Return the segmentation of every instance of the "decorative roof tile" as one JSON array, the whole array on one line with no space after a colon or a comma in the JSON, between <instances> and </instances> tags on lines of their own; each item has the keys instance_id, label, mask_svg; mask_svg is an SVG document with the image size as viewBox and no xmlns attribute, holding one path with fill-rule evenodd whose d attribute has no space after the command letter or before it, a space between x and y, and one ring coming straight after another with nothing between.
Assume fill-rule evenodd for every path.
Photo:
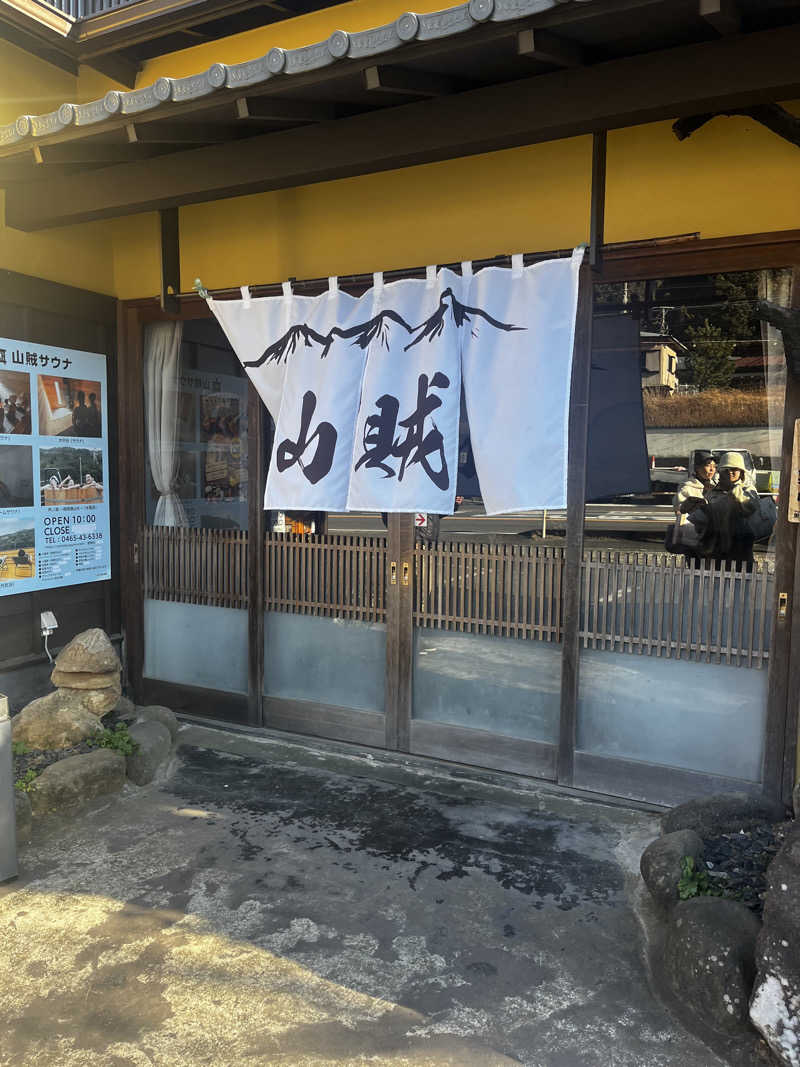
<instances>
[{"instance_id":1,"label":"decorative roof tile","mask_svg":"<svg viewBox=\"0 0 800 1067\"><path fill-rule=\"evenodd\" d=\"M160 78L152 85L128 91L111 91L102 99L79 105L64 103L56 111L40 116L21 115L15 122L0 127L0 149L59 132L69 125L86 126L100 123L116 115L133 115L156 109L166 103L191 101L221 90L240 89L261 84L274 77L286 78L350 59L363 59L397 50L410 41L425 41L456 36L488 21L498 22L522 18L568 3L590 3L594 0L470 0L456 6L425 14L407 12L391 23L352 33L337 29L327 40L293 49L273 48L264 56L232 65L215 63L207 71L180 78Z\"/></svg>"}]
</instances>

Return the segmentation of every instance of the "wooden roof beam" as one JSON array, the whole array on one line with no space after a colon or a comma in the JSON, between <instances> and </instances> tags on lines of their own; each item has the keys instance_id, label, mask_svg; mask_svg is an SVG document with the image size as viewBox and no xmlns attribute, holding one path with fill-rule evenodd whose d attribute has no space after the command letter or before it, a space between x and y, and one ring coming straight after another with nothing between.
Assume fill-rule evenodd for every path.
<instances>
[{"instance_id":1,"label":"wooden roof beam","mask_svg":"<svg viewBox=\"0 0 800 1067\"><path fill-rule=\"evenodd\" d=\"M568 68L580 66L584 63L583 49L578 43L556 35L548 31L529 28L519 32L517 36L517 54L558 67Z\"/></svg>"},{"instance_id":2,"label":"wooden roof beam","mask_svg":"<svg viewBox=\"0 0 800 1067\"><path fill-rule=\"evenodd\" d=\"M364 86L369 91L424 97L435 97L449 94L464 87L464 83L451 77L390 65L369 66L363 71Z\"/></svg>"},{"instance_id":3,"label":"wooden roof beam","mask_svg":"<svg viewBox=\"0 0 800 1067\"><path fill-rule=\"evenodd\" d=\"M739 33L741 29L741 17L735 0L699 0L699 14L721 35L725 35Z\"/></svg>"},{"instance_id":4,"label":"wooden roof beam","mask_svg":"<svg viewBox=\"0 0 800 1067\"><path fill-rule=\"evenodd\" d=\"M136 161L152 155L157 150L135 144L125 144L106 142L93 139L86 142L70 142L47 145L37 145L32 148L35 161L39 166L49 167L53 165L68 164L97 164L114 165Z\"/></svg>"},{"instance_id":5,"label":"wooden roof beam","mask_svg":"<svg viewBox=\"0 0 800 1067\"><path fill-rule=\"evenodd\" d=\"M120 84L130 89L135 88L137 77L141 69L141 64L129 58L121 52L114 52L85 58L79 54L80 60Z\"/></svg>"},{"instance_id":6,"label":"wooden roof beam","mask_svg":"<svg viewBox=\"0 0 800 1067\"><path fill-rule=\"evenodd\" d=\"M242 132L242 127L231 124L200 122L172 122L163 120L144 123L130 123L125 126L129 144L204 145L223 143L238 138Z\"/></svg>"},{"instance_id":7,"label":"wooden roof beam","mask_svg":"<svg viewBox=\"0 0 800 1067\"><path fill-rule=\"evenodd\" d=\"M52 179L59 179L87 172L87 167L102 166L102 164L48 163L45 167L37 162L37 152L32 149L30 153L24 157L17 157L12 160L0 160L0 188L6 188L16 185L26 185Z\"/></svg>"},{"instance_id":8,"label":"wooden roof beam","mask_svg":"<svg viewBox=\"0 0 800 1067\"><path fill-rule=\"evenodd\" d=\"M6 195L6 224L26 231L39 229L371 173L655 121L749 106L769 100L785 100L800 97L800 24L662 50L366 113L343 119L290 129L69 177L12 187Z\"/></svg>"},{"instance_id":9,"label":"wooden roof beam","mask_svg":"<svg viewBox=\"0 0 800 1067\"><path fill-rule=\"evenodd\" d=\"M251 120L255 122L284 123L312 123L331 119L337 117L334 106L320 102L311 102L287 100L276 96L253 96L240 98L235 101L235 115L241 121Z\"/></svg>"}]
</instances>

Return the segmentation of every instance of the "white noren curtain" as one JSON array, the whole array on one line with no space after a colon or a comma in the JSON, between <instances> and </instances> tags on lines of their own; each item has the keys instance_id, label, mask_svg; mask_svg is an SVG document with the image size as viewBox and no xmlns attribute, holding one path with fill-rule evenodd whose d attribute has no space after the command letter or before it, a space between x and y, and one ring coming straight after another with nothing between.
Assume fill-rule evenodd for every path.
<instances>
[{"instance_id":1,"label":"white noren curtain","mask_svg":"<svg viewBox=\"0 0 800 1067\"><path fill-rule=\"evenodd\" d=\"M147 444L152 477L159 494L153 525L174 527L187 525L186 514L182 503L175 491L179 464L176 446L180 353L182 322L161 322L147 325L144 337L144 372Z\"/></svg>"}]
</instances>

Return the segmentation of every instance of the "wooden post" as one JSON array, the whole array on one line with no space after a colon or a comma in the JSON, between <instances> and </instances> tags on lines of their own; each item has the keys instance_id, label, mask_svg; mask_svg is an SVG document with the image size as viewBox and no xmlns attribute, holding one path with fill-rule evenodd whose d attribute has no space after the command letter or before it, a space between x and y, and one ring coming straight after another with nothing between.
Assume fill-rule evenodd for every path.
<instances>
[{"instance_id":1,"label":"wooden post","mask_svg":"<svg viewBox=\"0 0 800 1067\"><path fill-rule=\"evenodd\" d=\"M181 311L177 294L180 292L179 216L177 207L160 210L161 272L161 281L160 304L162 310L177 315Z\"/></svg>"},{"instance_id":2,"label":"wooden post","mask_svg":"<svg viewBox=\"0 0 800 1067\"><path fill-rule=\"evenodd\" d=\"M563 594L563 629L560 722L558 761L558 782L568 785L573 781L577 717L581 583L581 565L583 550L590 371L591 367L592 301L592 276L590 264L585 263L581 266L573 361L570 408L566 540Z\"/></svg>"},{"instance_id":3,"label":"wooden post","mask_svg":"<svg viewBox=\"0 0 800 1067\"><path fill-rule=\"evenodd\" d=\"M252 383L248 382L248 548L247 559L248 623L248 726L263 726L264 615L265 543L266 520L263 505L266 465L266 410Z\"/></svg>"},{"instance_id":4,"label":"wooden post","mask_svg":"<svg viewBox=\"0 0 800 1067\"><path fill-rule=\"evenodd\" d=\"M557 775L559 783L571 785L574 777L574 758L577 730L577 706L579 686L579 648L581 589L581 568L583 552L590 378L591 370L593 291L593 270L599 268L604 231L607 133L602 131L594 134L593 144L590 222L591 245L588 261L581 265L570 399L566 543L563 594L563 634L560 721Z\"/></svg>"},{"instance_id":5,"label":"wooden post","mask_svg":"<svg viewBox=\"0 0 800 1067\"><path fill-rule=\"evenodd\" d=\"M592 269L598 269L601 263L604 238L607 142L607 133L605 130L593 134L593 147L591 189L589 262Z\"/></svg>"},{"instance_id":6,"label":"wooden post","mask_svg":"<svg viewBox=\"0 0 800 1067\"><path fill-rule=\"evenodd\" d=\"M145 453L143 408L142 323L137 310L119 302L117 319L119 454L120 547L120 586L123 626L126 645L128 676L136 701L141 697L144 650L143 592L140 536L144 523L144 503Z\"/></svg>"},{"instance_id":7,"label":"wooden post","mask_svg":"<svg viewBox=\"0 0 800 1067\"><path fill-rule=\"evenodd\" d=\"M763 778L765 792L789 804L795 779L798 738L798 695L800 689L800 614L800 538L797 525L787 521L795 421L800 415L800 377L793 372L792 361L788 359L782 444L781 487L778 504L778 519L776 531L775 588L768 674L767 718ZM800 263L794 263L791 306L800 309ZM788 608L785 618L778 618L778 595L782 592L789 593Z\"/></svg>"},{"instance_id":8,"label":"wooden post","mask_svg":"<svg viewBox=\"0 0 800 1067\"><path fill-rule=\"evenodd\" d=\"M386 607L387 630L386 635L385 721L386 749L408 752L410 745L410 723L412 707L413 633L414 531L412 514L389 514L388 519L388 545Z\"/></svg>"}]
</instances>

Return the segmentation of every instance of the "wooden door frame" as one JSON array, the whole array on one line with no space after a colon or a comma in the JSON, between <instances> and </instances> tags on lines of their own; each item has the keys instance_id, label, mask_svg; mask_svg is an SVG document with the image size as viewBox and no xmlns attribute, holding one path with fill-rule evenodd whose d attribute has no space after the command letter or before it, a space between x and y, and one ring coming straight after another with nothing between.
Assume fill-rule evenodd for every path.
<instances>
[{"instance_id":1,"label":"wooden door frame","mask_svg":"<svg viewBox=\"0 0 800 1067\"><path fill-rule=\"evenodd\" d=\"M249 724L291 728L292 714L284 722L279 708L266 715L263 689L263 565L252 559L249 569L250 621L262 630L250 644L249 691L246 708L228 695L176 686L143 684L142 672L144 651L142 574L136 538L144 522L144 448L142 331L147 322L211 317L205 302L196 296L182 297L177 315L160 310L152 299L120 302L118 318L119 369L121 573L122 606L132 684L137 699L166 694L175 706L206 706L215 718L245 718ZM592 274L591 283L785 267L794 270L793 306L800 306L800 230L707 240L690 238L647 242L621 247L606 247ZM792 627L793 604L800 603L800 541L796 527L787 521L786 496L780 500L776 560L776 588L791 593L786 621L774 622L768 677L768 701L763 784L764 792L788 800L794 779L797 750L798 710L796 696L800 687L800 626ZM409 738L412 727L413 602L410 589L404 593L398 578L397 596L387 595L387 648L385 748L421 751ZM389 525L389 559L397 561L399 576L406 561L413 576L413 530L411 516L392 516ZM263 489L264 456L259 417L251 420L248 487L251 512L255 511ZM784 416L782 484L788 484L794 417L800 417L800 383L789 377ZM524 759L531 759L531 769L554 758L536 746L526 755L507 738L498 740L500 765L524 774ZM574 737L579 657L573 659L569 720L560 745L561 782L569 782L567 735ZM454 759L453 747L433 732L421 742L427 754ZM356 732L350 739L358 743L376 743L377 718L363 738ZM585 477L585 442L574 461L576 476ZM320 709L323 718L336 728L335 709ZM251 386L249 408L251 415L261 407ZM580 559L569 562L573 577L580 572Z\"/></svg>"}]
</instances>

